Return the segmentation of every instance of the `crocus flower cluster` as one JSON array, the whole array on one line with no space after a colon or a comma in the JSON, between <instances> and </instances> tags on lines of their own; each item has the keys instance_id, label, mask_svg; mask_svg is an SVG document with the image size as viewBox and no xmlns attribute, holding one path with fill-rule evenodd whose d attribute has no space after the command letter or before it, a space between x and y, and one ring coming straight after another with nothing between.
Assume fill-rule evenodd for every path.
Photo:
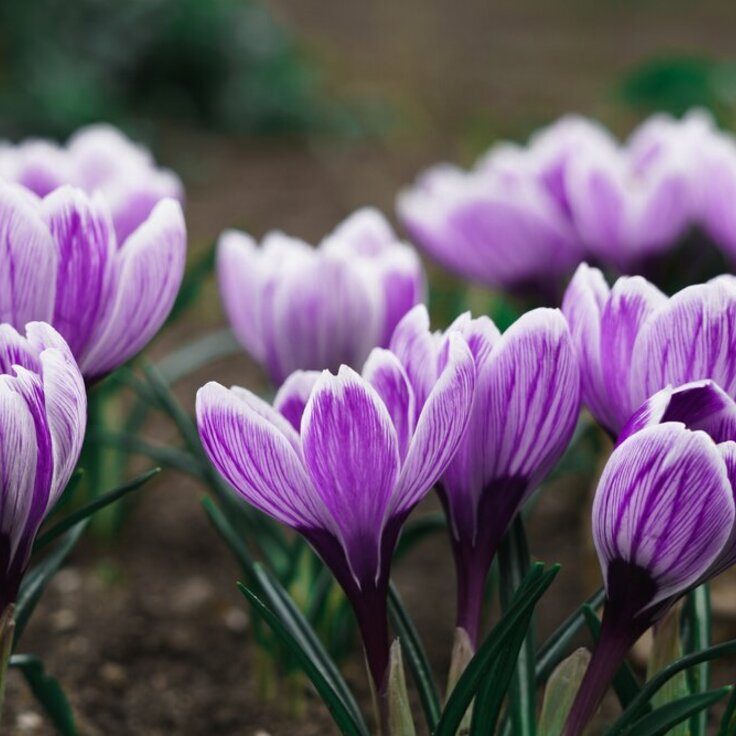
<instances>
[{"instance_id":1,"label":"crocus flower cluster","mask_svg":"<svg viewBox=\"0 0 736 736\"><path fill-rule=\"evenodd\" d=\"M6 143L0 146L0 179L21 184L42 198L65 183L80 188L90 194L96 193L106 201L118 242L122 243L147 219L158 202L167 198L183 201L184 193L180 180L173 172L157 167L149 151L126 138L122 132L110 125L100 124L82 128L71 137L65 147L44 139L30 139L16 145Z\"/></svg>"},{"instance_id":2,"label":"crocus flower cluster","mask_svg":"<svg viewBox=\"0 0 736 736\"><path fill-rule=\"evenodd\" d=\"M88 383L102 377L138 352L156 333L171 309L182 279L186 253L186 232L181 207L176 200L163 199L125 241L117 239L106 198L98 195L89 196L79 189L63 185L42 198L20 185L0 182L0 241L3 252L0 267L0 321L9 323L19 329L29 321L45 321L52 325L64 336Z\"/></svg>"},{"instance_id":3,"label":"crocus flower cluster","mask_svg":"<svg viewBox=\"0 0 736 736\"><path fill-rule=\"evenodd\" d=\"M650 398L631 418L600 479L593 506L593 535L605 582L606 600L600 638L568 719L566 736L580 736L633 642L683 594L736 562L736 536L734 500L736 471L736 403L712 381L700 381L674 389L667 387Z\"/></svg>"},{"instance_id":4,"label":"crocus flower cluster","mask_svg":"<svg viewBox=\"0 0 736 736\"><path fill-rule=\"evenodd\" d=\"M251 237L241 232L227 231L221 236L218 248L218 274L223 304L236 336L254 359L266 368L274 384L278 386L296 369L335 370L342 364L360 366L374 346L386 346L397 323L406 312L424 298L425 284L421 262L413 249L399 242L385 218L375 210L367 208L355 213L346 220L316 248L280 232L266 234L260 248Z\"/></svg>"},{"instance_id":5,"label":"crocus flower cluster","mask_svg":"<svg viewBox=\"0 0 736 736\"><path fill-rule=\"evenodd\" d=\"M446 469L466 428L475 384L475 369L471 352L460 334L451 333L443 342L431 380L424 383L420 397L397 355L379 348L371 352L362 375L343 365L337 375L297 373L282 386L273 407L245 389L208 383L197 394L197 420L204 449L220 473L250 504L303 534L333 572L353 606L361 630L368 664L378 694L385 699L388 640L386 601L391 558L403 521Z\"/></svg>"},{"instance_id":6,"label":"crocus flower cluster","mask_svg":"<svg viewBox=\"0 0 736 736\"><path fill-rule=\"evenodd\" d=\"M0 613L15 601L21 580L28 564L34 540L42 522L62 493L78 460L83 441L87 406L84 382L68 346L57 332L47 324L34 322L27 325L25 337L8 324L0 324L0 450Z\"/></svg>"},{"instance_id":7,"label":"crocus flower cluster","mask_svg":"<svg viewBox=\"0 0 736 736\"><path fill-rule=\"evenodd\" d=\"M418 410L436 379L439 358L448 334L461 333L472 351L477 373L476 386L468 427L457 451L438 484L439 493L448 517L457 574L457 626L465 631L473 647L477 644L486 579L492 561L506 531L523 504L560 458L571 438L579 412L579 370L567 323L559 310L537 309L527 313L501 335L488 317L473 319L465 313L448 328L446 335L429 333L429 321L425 306L415 307L398 325L389 348L399 357L414 389Z\"/></svg>"},{"instance_id":8,"label":"crocus flower cluster","mask_svg":"<svg viewBox=\"0 0 736 736\"><path fill-rule=\"evenodd\" d=\"M412 240L448 268L469 279L493 287L542 289L548 295L555 280L569 273L582 259L597 261L625 272L637 272L649 258L670 248L693 225L701 225L730 256L736 255L736 217L730 204L736 194L736 142L717 130L708 116L697 111L680 121L664 116L655 116L636 129L624 145L619 143L602 126L581 117L565 117L533 136L526 147L505 143L495 146L469 172L450 165L439 165L421 176L415 186L398 197L398 213Z\"/></svg>"},{"instance_id":9,"label":"crocus flower cluster","mask_svg":"<svg viewBox=\"0 0 736 736\"><path fill-rule=\"evenodd\" d=\"M610 289L600 270L581 264L567 289L562 308L569 322L581 368L583 400L597 420L614 436L618 435L630 417L649 396L670 384L675 386L703 379L712 379L731 396L736 396L736 334L732 328L736 317L736 277L724 275L706 283L688 287L669 298L642 277L621 277Z\"/></svg>"}]
</instances>

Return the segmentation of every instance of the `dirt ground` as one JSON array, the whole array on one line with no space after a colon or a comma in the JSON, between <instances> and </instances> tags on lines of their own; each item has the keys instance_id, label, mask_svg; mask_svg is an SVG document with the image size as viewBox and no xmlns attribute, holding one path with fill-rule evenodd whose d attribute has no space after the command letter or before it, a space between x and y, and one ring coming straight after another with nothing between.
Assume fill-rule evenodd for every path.
<instances>
[{"instance_id":1,"label":"dirt ground","mask_svg":"<svg viewBox=\"0 0 736 736\"><path fill-rule=\"evenodd\" d=\"M556 3L429 0L328 3L312 0L273 0L278 14L303 36L306 49L326 70L328 86L342 94L373 98L388 106L395 124L386 138L355 141L226 141L211 135L167 128L162 135L161 159L181 172L188 191L187 215L193 249L201 249L226 226L248 227L257 236L273 226L308 239L318 239L356 206L373 203L391 215L395 192L435 159L469 160L494 134L520 135L570 109L601 116L624 131L634 118L611 99L615 79L631 64L658 50L730 52L736 6L723 2L702 2L696 7L654 1L620 14L598 3ZM88 538L48 590L25 636L21 651L39 654L68 692L85 736L136 736L181 735L308 736L335 732L323 707L309 694L305 716L296 720L286 712L283 697L266 703L254 688L252 636L244 602L235 587L238 570L198 506L204 489L184 477L168 471L145 490L121 536L110 545ZM584 523L585 483L551 489L539 502L529 531L534 557L564 566L540 611L539 628L543 636L599 583ZM439 678L446 672L452 631L453 578L447 540L440 534L424 542L396 570L395 578L426 642ZM5 725L11 734L52 734L20 676L10 673ZM173 346L224 322L212 284L185 324L157 341L150 355L161 357ZM244 356L220 362L177 388L182 401L191 409L195 389L207 379L262 387L263 377ZM363 699L368 700L361 663L357 657L345 669ZM160 442L173 438L173 431L162 421L151 428ZM721 607L730 609L732 586L722 586ZM717 679L732 680L734 673L725 667ZM733 634L733 624L719 628L718 635Z\"/></svg>"}]
</instances>

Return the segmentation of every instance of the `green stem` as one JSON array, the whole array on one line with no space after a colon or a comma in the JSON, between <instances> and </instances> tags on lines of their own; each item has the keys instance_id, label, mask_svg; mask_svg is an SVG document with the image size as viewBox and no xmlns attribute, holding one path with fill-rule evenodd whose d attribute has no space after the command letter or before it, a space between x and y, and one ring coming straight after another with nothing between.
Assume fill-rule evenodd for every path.
<instances>
[{"instance_id":1,"label":"green stem","mask_svg":"<svg viewBox=\"0 0 736 736\"><path fill-rule=\"evenodd\" d=\"M12 652L15 624L14 617L15 605L8 605L0 616L0 725L1 727L8 664Z\"/></svg>"}]
</instances>

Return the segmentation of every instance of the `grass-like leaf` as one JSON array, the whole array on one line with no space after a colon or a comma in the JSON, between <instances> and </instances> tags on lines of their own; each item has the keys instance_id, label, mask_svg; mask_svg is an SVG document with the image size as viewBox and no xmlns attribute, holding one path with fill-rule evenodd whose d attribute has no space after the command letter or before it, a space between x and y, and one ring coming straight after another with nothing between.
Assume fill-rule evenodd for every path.
<instances>
[{"instance_id":1,"label":"grass-like leaf","mask_svg":"<svg viewBox=\"0 0 736 736\"><path fill-rule=\"evenodd\" d=\"M327 680L315 659L305 649L291 631L250 589L239 583L239 588L250 604L255 613L265 620L282 644L287 647L312 682L342 733L348 736L368 736L367 728L355 719L332 684Z\"/></svg>"},{"instance_id":2,"label":"grass-like leaf","mask_svg":"<svg viewBox=\"0 0 736 736\"><path fill-rule=\"evenodd\" d=\"M688 624L689 635L688 650L694 652L706 649L710 646L711 638L711 618L710 595L708 584L706 583L691 591L688 596L685 610ZM708 690L710 678L709 667L709 662L705 661L688 671L688 680L691 692L696 693L702 693ZM704 736L707 732L707 711L700 711L691 718L690 725L690 736Z\"/></svg>"},{"instance_id":3,"label":"grass-like leaf","mask_svg":"<svg viewBox=\"0 0 736 736\"><path fill-rule=\"evenodd\" d=\"M42 662L38 657L30 655L13 655L9 662L9 667L17 669L22 673L32 692L61 736L78 736L72 709L58 681L52 676L46 673Z\"/></svg>"},{"instance_id":4,"label":"grass-like leaf","mask_svg":"<svg viewBox=\"0 0 736 736\"><path fill-rule=\"evenodd\" d=\"M507 612L496 625L484 641L456 684L446 704L434 736L454 736L471 702L477 693L490 669L505 650L513 645L514 639L521 631L525 634L529 619L530 612L547 589L560 568L556 565L544 573L542 563L537 563L532 568L521 587L517 591Z\"/></svg>"},{"instance_id":5,"label":"grass-like leaf","mask_svg":"<svg viewBox=\"0 0 736 736\"><path fill-rule=\"evenodd\" d=\"M440 701L436 685L422 642L411 620L395 587L391 584L389 590L389 614L392 625L399 638L406 661L413 678L419 694L426 721L430 732L434 730L439 722L441 711Z\"/></svg>"}]
</instances>

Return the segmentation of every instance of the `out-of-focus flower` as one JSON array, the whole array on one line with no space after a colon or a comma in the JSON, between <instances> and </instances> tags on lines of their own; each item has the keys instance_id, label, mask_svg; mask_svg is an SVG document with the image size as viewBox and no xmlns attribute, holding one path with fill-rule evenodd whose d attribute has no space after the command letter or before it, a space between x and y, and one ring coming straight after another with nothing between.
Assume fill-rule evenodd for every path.
<instances>
[{"instance_id":1,"label":"out-of-focus flower","mask_svg":"<svg viewBox=\"0 0 736 736\"><path fill-rule=\"evenodd\" d=\"M103 376L137 353L155 334L170 311L182 279L186 253L186 231L181 207L176 200L162 199L140 226L123 242L117 241L105 199L96 195L90 199L83 191L67 186L59 187L42 199L20 185L2 183L0 187L0 240L4 254L0 266L0 320L19 328L32 319L53 324L66 340L88 382Z\"/></svg>"},{"instance_id":2,"label":"out-of-focus flower","mask_svg":"<svg viewBox=\"0 0 736 736\"><path fill-rule=\"evenodd\" d=\"M129 236L147 219L158 202L166 198L172 198L182 202L184 197L183 187L178 177L170 170L158 168L148 149L134 143L115 127L104 123L82 128L70 138L65 147L44 139L30 139L16 145L5 144L0 147L0 178L23 185L42 198L65 183L80 188L90 194L99 193L105 200L109 208L118 241L122 242Z\"/></svg>"},{"instance_id":3,"label":"out-of-focus flower","mask_svg":"<svg viewBox=\"0 0 736 736\"><path fill-rule=\"evenodd\" d=\"M446 335L461 333L471 349L477 369L476 388L468 427L456 454L437 485L447 514L458 580L457 626L464 629L473 645L477 644L485 585L490 564L509 526L525 501L561 457L568 444L578 418L580 402L580 377L574 347L564 318L558 310L536 309L523 316L502 335L488 317L473 319L465 313L448 328ZM418 305L400 323L391 341L391 350L399 356L419 400L418 407L436 380L446 336L430 333L426 308Z\"/></svg>"},{"instance_id":4,"label":"out-of-focus flower","mask_svg":"<svg viewBox=\"0 0 736 736\"><path fill-rule=\"evenodd\" d=\"M731 399L710 382L703 382L673 390L669 387L648 401L631 428L631 433L615 449L601 477L593 505L593 535L605 582L606 598L600 637L569 717L565 732L566 736L580 736L631 646L648 627L658 620L681 595L731 565L735 560L734 499L736 472L736 443L733 435L735 407ZM707 427L715 436L689 427ZM717 444L716 440L725 435L729 438Z\"/></svg>"},{"instance_id":5,"label":"out-of-focus flower","mask_svg":"<svg viewBox=\"0 0 736 736\"><path fill-rule=\"evenodd\" d=\"M28 564L33 544L40 525L63 491L77 462L82 446L86 421L86 396L84 382L68 346L56 331L45 323L34 322L27 324L25 336L18 333L11 325L0 323L0 450L2 473L0 477L0 550L0 612L15 601L20 583Z\"/></svg>"},{"instance_id":6,"label":"out-of-focus flower","mask_svg":"<svg viewBox=\"0 0 736 736\"><path fill-rule=\"evenodd\" d=\"M315 248L277 231L267 234L260 247L247 234L231 231L222 234L218 248L218 273L221 295L229 320L237 337L253 358L266 368L274 384L279 385L295 370L337 370L341 364L361 365L373 347L386 345L397 323L409 309L425 297L425 281L420 259L412 248L399 242L384 217L374 209L362 209L353 214Z\"/></svg>"},{"instance_id":7,"label":"out-of-focus flower","mask_svg":"<svg viewBox=\"0 0 736 736\"><path fill-rule=\"evenodd\" d=\"M445 266L463 276L492 287L521 288L531 286L553 295L556 282L584 258L610 265L622 272L636 272L650 259L676 244L692 225L701 224L726 251L736 255L736 220L730 204L736 191L736 142L716 129L709 115L696 111L679 120L666 116L655 116L642 123L622 145L597 123L575 116L566 116L533 136L526 147L505 143L494 146L470 172L446 165L437 166L421 176L415 186L400 195L398 205L399 216L413 240Z\"/></svg>"},{"instance_id":8,"label":"out-of-focus flower","mask_svg":"<svg viewBox=\"0 0 736 736\"><path fill-rule=\"evenodd\" d=\"M678 385L703 379L713 379L731 396L736 396L736 332L733 328L736 318L736 277L724 275L705 283L688 287L669 298L642 277L621 277L610 289L599 270L582 263L569 285L563 301L562 309L569 322L581 366L583 399L595 418L613 435L617 435L630 417L646 398L668 385Z\"/></svg>"},{"instance_id":9,"label":"out-of-focus flower","mask_svg":"<svg viewBox=\"0 0 736 736\"><path fill-rule=\"evenodd\" d=\"M418 413L413 387L395 354L377 347L368 358L362 377L345 365L336 376L326 371L318 376L302 373L286 382L279 393L278 403L289 419L245 389L208 383L197 394L197 421L204 448L218 471L251 504L305 536L335 575L353 605L361 629L370 671L378 692L384 694L388 647L386 601L390 562L404 520L446 468L466 427L476 377L472 355L461 336L453 333L446 342L443 367Z\"/></svg>"}]
</instances>

